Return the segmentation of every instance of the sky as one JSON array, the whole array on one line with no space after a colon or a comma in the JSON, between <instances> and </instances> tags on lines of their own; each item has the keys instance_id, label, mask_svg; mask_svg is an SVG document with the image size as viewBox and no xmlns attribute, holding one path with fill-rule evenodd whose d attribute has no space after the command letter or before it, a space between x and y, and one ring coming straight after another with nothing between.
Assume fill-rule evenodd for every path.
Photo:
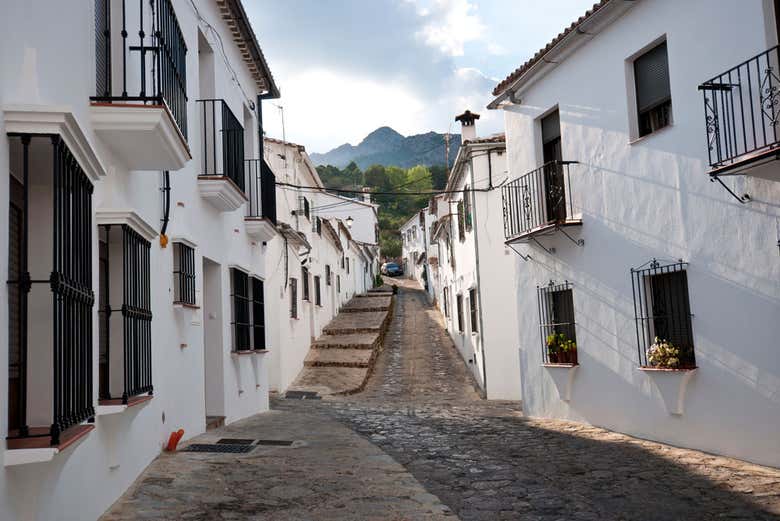
<instances>
[{"instance_id":1,"label":"sky","mask_svg":"<svg viewBox=\"0 0 780 521\"><path fill-rule=\"evenodd\" d=\"M534 54L591 6L595 0L244 0L244 4L282 96L263 103L264 124L267 135L304 145L309 152L325 152L344 143L358 144L364 136L381 126L389 126L406 136L428 132L460 132L453 118L467 108L482 115L476 126L479 135L485 136L502 130L502 113L485 109L495 85Z\"/></svg>"}]
</instances>

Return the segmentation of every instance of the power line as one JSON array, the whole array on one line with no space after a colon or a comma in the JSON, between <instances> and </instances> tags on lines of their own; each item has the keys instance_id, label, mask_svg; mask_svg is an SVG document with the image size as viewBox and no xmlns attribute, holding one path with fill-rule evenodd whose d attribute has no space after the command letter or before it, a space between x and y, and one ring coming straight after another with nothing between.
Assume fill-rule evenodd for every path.
<instances>
[{"instance_id":1,"label":"power line","mask_svg":"<svg viewBox=\"0 0 780 521\"><path fill-rule=\"evenodd\" d=\"M289 188L299 190L306 190L312 192L332 192L358 194L363 194L366 192L356 190L329 188L323 188L299 185L281 182L277 182L276 185L285 188ZM370 192L371 195L394 195L407 196L438 195L452 193L463 193L464 190L434 190L430 191L404 192ZM486 192L494 190L492 189L480 189L470 188L468 192Z\"/></svg>"}]
</instances>

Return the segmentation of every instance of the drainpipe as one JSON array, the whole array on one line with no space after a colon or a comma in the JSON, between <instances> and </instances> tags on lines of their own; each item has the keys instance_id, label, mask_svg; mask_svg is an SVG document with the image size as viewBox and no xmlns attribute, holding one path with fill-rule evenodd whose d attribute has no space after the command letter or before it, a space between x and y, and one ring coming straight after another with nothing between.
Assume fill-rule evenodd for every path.
<instances>
[{"instance_id":1,"label":"drainpipe","mask_svg":"<svg viewBox=\"0 0 780 521\"><path fill-rule=\"evenodd\" d=\"M480 325L481 347L482 368L484 388L483 393L483 398L487 399L487 376L486 372L485 339L486 332L484 327L482 299L482 287L480 273L480 266L477 210L474 180L474 166L473 155L469 157L470 168L470 177L472 192L468 195L473 200L471 205L473 214L472 218L474 235L474 244L477 282L478 312ZM489 171L492 171L491 166L491 150L488 150L487 158Z\"/></svg>"}]
</instances>

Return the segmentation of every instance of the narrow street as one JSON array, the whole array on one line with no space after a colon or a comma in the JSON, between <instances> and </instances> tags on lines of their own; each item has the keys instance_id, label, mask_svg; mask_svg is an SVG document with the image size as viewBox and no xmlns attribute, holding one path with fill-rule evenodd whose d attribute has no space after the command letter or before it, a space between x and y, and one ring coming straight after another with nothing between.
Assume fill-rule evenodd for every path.
<instances>
[{"instance_id":1,"label":"narrow street","mask_svg":"<svg viewBox=\"0 0 780 521\"><path fill-rule=\"evenodd\" d=\"M523 418L520 404L481 401L467 369L444 330L438 313L427 304L424 292L399 279L400 288L384 347L365 392L326 400L273 399L272 411L200 436L194 443L213 443L221 437L293 441L289 447L263 445L245 455L180 452L159 457L103 519L109 520L142 519L390 520L660 520L729 519L760 520L780 519L780 470L641 440L601 429L568 422Z\"/></svg>"}]
</instances>

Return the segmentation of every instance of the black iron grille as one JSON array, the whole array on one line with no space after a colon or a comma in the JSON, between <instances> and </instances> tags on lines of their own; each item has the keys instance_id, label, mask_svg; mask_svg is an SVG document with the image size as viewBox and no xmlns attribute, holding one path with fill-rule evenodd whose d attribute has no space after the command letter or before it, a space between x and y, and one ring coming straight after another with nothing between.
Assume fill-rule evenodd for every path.
<instances>
[{"instance_id":1,"label":"black iron grille","mask_svg":"<svg viewBox=\"0 0 780 521\"><path fill-rule=\"evenodd\" d=\"M254 445L238 444L223 444L217 443L215 444L191 444L182 450L186 452L209 453L233 453L235 454L248 453L252 451L256 448Z\"/></svg>"},{"instance_id":2,"label":"black iron grille","mask_svg":"<svg viewBox=\"0 0 780 521\"><path fill-rule=\"evenodd\" d=\"M192 305L196 305L196 288L195 257L193 248L183 243L178 242L173 244L174 268L174 302Z\"/></svg>"},{"instance_id":3,"label":"black iron grille","mask_svg":"<svg viewBox=\"0 0 780 521\"><path fill-rule=\"evenodd\" d=\"M251 325L250 309L249 278L247 274L240 270L235 268L231 268L232 289L233 315L232 325L233 333L233 351L245 351L252 350L250 334Z\"/></svg>"},{"instance_id":4,"label":"black iron grille","mask_svg":"<svg viewBox=\"0 0 780 521\"><path fill-rule=\"evenodd\" d=\"M264 159L251 159L246 161L245 167L247 174L249 184L248 189L249 194L248 217L265 218L276 225L277 220L276 211L276 181L272 171Z\"/></svg>"},{"instance_id":5,"label":"black iron grille","mask_svg":"<svg viewBox=\"0 0 780 521\"><path fill-rule=\"evenodd\" d=\"M255 441L254 439L232 438L223 438L219 440L218 439L217 444L240 445L252 445Z\"/></svg>"},{"instance_id":6,"label":"black iron grille","mask_svg":"<svg viewBox=\"0 0 780 521\"><path fill-rule=\"evenodd\" d=\"M201 134L203 161L203 170L201 175L224 177L233 182L244 193L246 189L245 185L244 128L223 99L204 99L199 101L202 121Z\"/></svg>"},{"instance_id":7,"label":"black iron grille","mask_svg":"<svg viewBox=\"0 0 780 521\"><path fill-rule=\"evenodd\" d=\"M576 328L573 301L573 293L571 284L567 281L560 284L551 281L546 285L537 287L541 344L544 363L577 363Z\"/></svg>"}]
</instances>

